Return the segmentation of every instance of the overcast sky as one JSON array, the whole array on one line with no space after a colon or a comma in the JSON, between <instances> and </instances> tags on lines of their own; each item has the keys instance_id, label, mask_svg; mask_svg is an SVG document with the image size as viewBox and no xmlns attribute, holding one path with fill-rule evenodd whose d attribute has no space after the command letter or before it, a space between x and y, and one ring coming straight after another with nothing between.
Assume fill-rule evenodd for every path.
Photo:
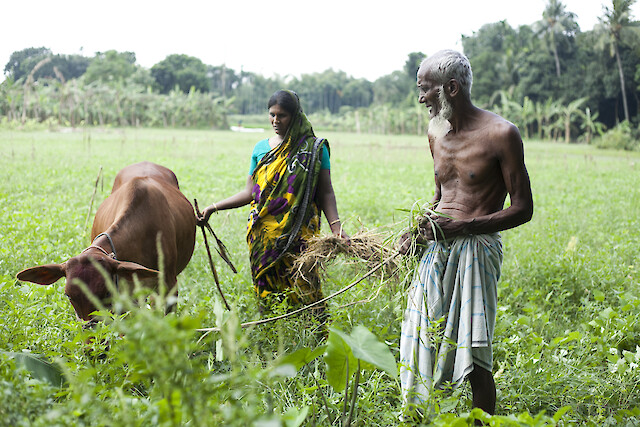
<instances>
[{"instance_id":1,"label":"overcast sky","mask_svg":"<svg viewBox=\"0 0 640 427\"><path fill-rule=\"evenodd\" d=\"M428 55L440 49L451 48L462 50L461 35L470 36L484 24L505 20L514 28L540 20L547 0L366 0L274 0L184 0L180 1L114 0L103 2L82 0L25 0L3 2L0 10L4 18L0 30L0 68L2 72L12 52L31 47L48 47L56 54L80 54L91 57L97 51L115 50L135 52L139 65L149 68L171 54L185 54L199 58L207 65L226 64L229 68L254 72L270 77L276 74L281 76L320 72L330 68L346 72L350 76L372 80L402 68L409 53L419 51ZM563 0L567 10L576 14L581 31L591 30L603 13L603 4L611 5L611 0ZM633 18L640 19L640 3L633 6Z\"/></svg>"}]
</instances>

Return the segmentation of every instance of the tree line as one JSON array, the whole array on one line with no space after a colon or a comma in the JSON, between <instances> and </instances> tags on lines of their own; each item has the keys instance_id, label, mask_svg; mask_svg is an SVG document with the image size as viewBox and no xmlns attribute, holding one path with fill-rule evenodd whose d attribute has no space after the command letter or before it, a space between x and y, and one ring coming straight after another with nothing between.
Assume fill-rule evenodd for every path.
<instances>
[{"instance_id":1,"label":"tree line","mask_svg":"<svg viewBox=\"0 0 640 427\"><path fill-rule=\"evenodd\" d=\"M420 63L426 56L421 52L409 53L403 69L370 81L331 69L298 77L264 76L251 72L204 64L199 58L174 53L148 69L137 64L135 52L99 51L92 57L56 54L44 47L14 51L4 69L5 81L0 84L0 117L9 122L51 121L70 126L89 125L227 127L229 114L247 115L264 114L267 100L275 90L285 87L298 91L306 112L317 117L318 125L338 130L393 133L424 133L424 110L417 102L415 76ZM504 21L487 24L471 35L462 37L463 52L470 58L474 73L472 96L479 106L498 112L518 125L526 137L572 141L579 139L588 142L604 131L624 122L631 133L637 134L640 87L640 24L630 13L635 0L611 0L593 30L581 31L573 13L559 0L548 0L542 18L530 24L514 28Z\"/></svg>"}]
</instances>

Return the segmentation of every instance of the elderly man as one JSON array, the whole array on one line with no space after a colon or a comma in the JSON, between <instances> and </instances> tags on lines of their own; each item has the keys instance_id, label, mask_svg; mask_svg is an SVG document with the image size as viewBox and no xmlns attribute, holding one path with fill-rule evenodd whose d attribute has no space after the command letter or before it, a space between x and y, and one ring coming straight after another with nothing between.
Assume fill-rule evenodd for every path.
<instances>
[{"instance_id":1,"label":"elderly man","mask_svg":"<svg viewBox=\"0 0 640 427\"><path fill-rule=\"evenodd\" d=\"M408 292L408 303L403 322L400 346L402 395L405 412L410 413L427 403L430 391L448 386L457 387L466 377L471 382L473 405L492 415L495 410L496 391L492 373L493 359L491 346L496 316L497 285L502 261L502 245L499 232L528 222L532 218L533 204L530 182L524 161L523 143L517 127L500 116L474 106L470 97L472 74L468 59L458 51L443 50L422 61L417 76L420 102L430 109L428 137L434 164L435 194L431 204L437 213L420 225L416 240L427 246ZM400 240L400 251L406 253L411 243L411 234L405 234ZM504 207L507 193L510 197L510 206Z\"/></svg>"}]
</instances>

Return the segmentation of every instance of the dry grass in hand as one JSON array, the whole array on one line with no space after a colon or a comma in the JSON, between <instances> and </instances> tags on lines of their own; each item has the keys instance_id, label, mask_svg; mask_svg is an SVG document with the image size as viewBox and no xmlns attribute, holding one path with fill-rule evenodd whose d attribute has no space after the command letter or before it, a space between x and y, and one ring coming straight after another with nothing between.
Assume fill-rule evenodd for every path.
<instances>
[{"instance_id":1,"label":"dry grass in hand","mask_svg":"<svg viewBox=\"0 0 640 427\"><path fill-rule=\"evenodd\" d=\"M365 261L369 270L377 267L395 253L394 249L385 246L385 240L381 234L364 230L360 230L352 236L350 245L342 238L332 235L315 237L309 240L307 249L295 258L292 270L295 278L302 277L308 277L316 268L320 276L326 272L327 265L336 259L339 254L354 262ZM385 271L387 276L392 274L396 269L396 263L392 260L380 271Z\"/></svg>"}]
</instances>

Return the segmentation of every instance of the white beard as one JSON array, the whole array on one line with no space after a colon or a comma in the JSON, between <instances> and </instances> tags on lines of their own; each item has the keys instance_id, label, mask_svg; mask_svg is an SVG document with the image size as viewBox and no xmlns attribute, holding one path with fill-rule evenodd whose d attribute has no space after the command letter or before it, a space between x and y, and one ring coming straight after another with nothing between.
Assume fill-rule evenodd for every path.
<instances>
[{"instance_id":1,"label":"white beard","mask_svg":"<svg viewBox=\"0 0 640 427\"><path fill-rule=\"evenodd\" d=\"M428 133L433 136L436 140L442 138L448 134L451 129L450 122L446 119L440 113L429 120L428 129Z\"/></svg>"},{"instance_id":2,"label":"white beard","mask_svg":"<svg viewBox=\"0 0 640 427\"><path fill-rule=\"evenodd\" d=\"M447 135L452 128L451 124L449 120L453 115L453 106L445 97L443 89L441 88L438 94L438 98L440 105L440 110L437 115L430 119L428 126L428 133L436 139L440 139Z\"/></svg>"}]
</instances>

